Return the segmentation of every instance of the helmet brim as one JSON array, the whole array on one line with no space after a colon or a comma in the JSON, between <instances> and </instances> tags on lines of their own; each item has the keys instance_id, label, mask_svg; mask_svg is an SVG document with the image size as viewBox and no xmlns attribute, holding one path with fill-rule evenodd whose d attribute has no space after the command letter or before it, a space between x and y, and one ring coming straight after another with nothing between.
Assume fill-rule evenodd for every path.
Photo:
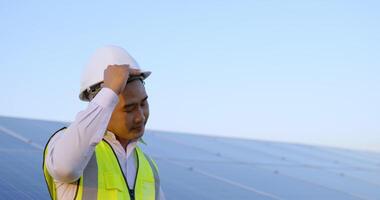
<instances>
[{"instance_id":1,"label":"helmet brim","mask_svg":"<svg viewBox=\"0 0 380 200\"><path fill-rule=\"evenodd\" d=\"M144 80L151 75L151 71L143 71L142 73L141 71L141 76L142 76Z\"/></svg>"}]
</instances>

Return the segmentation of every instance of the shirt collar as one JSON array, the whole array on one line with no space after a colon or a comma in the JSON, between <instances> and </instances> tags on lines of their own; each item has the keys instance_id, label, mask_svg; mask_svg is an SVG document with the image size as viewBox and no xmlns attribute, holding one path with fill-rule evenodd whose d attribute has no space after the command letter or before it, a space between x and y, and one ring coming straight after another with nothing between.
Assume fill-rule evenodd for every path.
<instances>
[{"instance_id":1,"label":"shirt collar","mask_svg":"<svg viewBox=\"0 0 380 200\"><path fill-rule=\"evenodd\" d=\"M126 154L127 158L129 157L138 144L139 143L144 143L142 144L147 145L145 141L141 137L137 139L132 141L127 145L126 150L124 150L120 143L116 138L115 134L110 131L107 130L105 135L104 138L109 142L113 144L112 146L116 146L119 149L123 149L121 150L126 151Z\"/></svg>"}]
</instances>

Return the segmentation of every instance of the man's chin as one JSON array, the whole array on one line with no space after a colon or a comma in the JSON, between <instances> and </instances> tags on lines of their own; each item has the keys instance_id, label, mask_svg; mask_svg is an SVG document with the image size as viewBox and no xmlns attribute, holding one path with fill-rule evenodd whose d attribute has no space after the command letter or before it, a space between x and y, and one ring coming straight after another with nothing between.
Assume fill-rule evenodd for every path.
<instances>
[{"instance_id":1,"label":"man's chin","mask_svg":"<svg viewBox=\"0 0 380 200\"><path fill-rule=\"evenodd\" d=\"M131 132L132 132L135 137L136 135L136 138L138 138L142 136L143 136L145 129L144 128L141 128L137 129L132 129Z\"/></svg>"}]
</instances>

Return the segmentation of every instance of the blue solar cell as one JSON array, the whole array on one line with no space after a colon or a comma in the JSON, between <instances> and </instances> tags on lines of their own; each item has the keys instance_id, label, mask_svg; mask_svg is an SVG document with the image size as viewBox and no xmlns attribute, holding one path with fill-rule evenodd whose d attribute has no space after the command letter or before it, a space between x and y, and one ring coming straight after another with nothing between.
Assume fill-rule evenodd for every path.
<instances>
[{"instance_id":1,"label":"blue solar cell","mask_svg":"<svg viewBox=\"0 0 380 200\"><path fill-rule=\"evenodd\" d=\"M356 196L365 199L379 199L380 195L380 191L378 186L362 181L359 179L353 178L348 175L343 175L337 174L325 169L310 168L300 167L300 168L281 166L272 167L268 166L265 168L276 170L280 173L288 176L295 177L301 180L306 180L304 181L315 183L319 185L349 194L352 196Z\"/></svg>"},{"instance_id":2,"label":"blue solar cell","mask_svg":"<svg viewBox=\"0 0 380 200\"><path fill-rule=\"evenodd\" d=\"M357 199L356 197L331 189L298 179L284 175L275 170L270 170L262 168L253 167L248 165L230 164L218 164L194 162L182 162L195 168L200 169L212 174L232 180L247 186L252 187L260 191L274 195L282 199L308 199L341 200ZM295 167L290 169L296 169Z\"/></svg>"},{"instance_id":3,"label":"blue solar cell","mask_svg":"<svg viewBox=\"0 0 380 200\"><path fill-rule=\"evenodd\" d=\"M218 140L222 142L226 145L231 145L237 148L243 148L250 152L253 151L260 151L265 152L270 155L276 157L296 163L303 165L304 164L318 166L322 167L339 168L376 168L376 165L367 160L359 162L359 161L336 155L321 147L302 145L284 143L272 142L256 142L251 140L247 140L229 139L222 138Z\"/></svg>"},{"instance_id":4,"label":"blue solar cell","mask_svg":"<svg viewBox=\"0 0 380 200\"><path fill-rule=\"evenodd\" d=\"M346 149L341 149L335 148L329 147L331 148L324 148L331 152L334 152L337 156L355 160L359 162L363 162L370 163L376 167L380 169L380 153L371 152L357 151L350 150Z\"/></svg>"},{"instance_id":5,"label":"blue solar cell","mask_svg":"<svg viewBox=\"0 0 380 200\"><path fill-rule=\"evenodd\" d=\"M12 118L0 117L0 125L5 127L6 128L10 129L18 134L22 135L39 144L44 145L47 141L50 135L60 128L66 125L64 124L66 123L38 120L14 118Z\"/></svg>"},{"instance_id":6,"label":"blue solar cell","mask_svg":"<svg viewBox=\"0 0 380 200\"><path fill-rule=\"evenodd\" d=\"M371 184L378 185L380 188L380 170L374 170L356 169L329 169L329 171L334 172L339 175L347 175L353 178L357 179L361 181L370 183Z\"/></svg>"},{"instance_id":7,"label":"blue solar cell","mask_svg":"<svg viewBox=\"0 0 380 200\"><path fill-rule=\"evenodd\" d=\"M19 150L22 151L32 149L34 148L32 147L26 143L14 137L10 136L2 131L1 129L0 132L0 150L3 151L15 151Z\"/></svg>"},{"instance_id":8,"label":"blue solar cell","mask_svg":"<svg viewBox=\"0 0 380 200\"><path fill-rule=\"evenodd\" d=\"M157 133L157 138L161 140L163 144L171 144L175 143L178 147L174 152L179 159L182 155L180 152L184 148L197 150L198 154L194 158L201 156L214 156L210 159L214 160L215 157L218 157L223 160L228 159L229 161L244 162L259 164L274 164L291 165L295 163L285 160L281 159L281 157L271 155L264 151L258 151L252 150L248 151L244 149L229 145L224 144L220 142L218 138L209 137L192 135L177 134ZM171 147L171 152L173 149Z\"/></svg>"},{"instance_id":9,"label":"blue solar cell","mask_svg":"<svg viewBox=\"0 0 380 200\"><path fill-rule=\"evenodd\" d=\"M183 166L179 166L167 161L163 160L157 160L160 171L161 182L167 199L174 199L189 200L198 199L217 200L224 199L245 200L249 199L262 200L269 200L273 199L264 195L255 193L255 192L244 189L235 185L231 184L203 175Z\"/></svg>"},{"instance_id":10,"label":"blue solar cell","mask_svg":"<svg viewBox=\"0 0 380 200\"><path fill-rule=\"evenodd\" d=\"M144 140L148 145L140 145L148 153L153 156L158 157L182 159L195 159L207 161L225 161L226 159L211 153L207 153L202 149L193 148L193 147L177 143L170 140L165 140L159 133L148 131L144 134Z\"/></svg>"},{"instance_id":11,"label":"blue solar cell","mask_svg":"<svg viewBox=\"0 0 380 200\"><path fill-rule=\"evenodd\" d=\"M341 154L331 150L331 148L320 147L314 146L283 144L285 143L277 143L273 145L273 147L277 147L277 146L281 149L288 151L289 153L294 152L304 155L306 157L314 158L318 160L323 160L326 162L334 163L338 166L343 166L357 168L368 168L375 169L377 168L376 164L369 159L362 157L361 158L353 156L348 154L344 155Z\"/></svg>"},{"instance_id":12,"label":"blue solar cell","mask_svg":"<svg viewBox=\"0 0 380 200\"><path fill-rule=\"evenodd\" d=\"M0 176L0 194L1 198L13 200L12 199L18 200L19 199L48 199L50 198L44 182L41 166L42 166L42 151L38 150L32 150L28 150L20 151L0 151L0 163L1 167Z\"/></svg>"}]
</instances>

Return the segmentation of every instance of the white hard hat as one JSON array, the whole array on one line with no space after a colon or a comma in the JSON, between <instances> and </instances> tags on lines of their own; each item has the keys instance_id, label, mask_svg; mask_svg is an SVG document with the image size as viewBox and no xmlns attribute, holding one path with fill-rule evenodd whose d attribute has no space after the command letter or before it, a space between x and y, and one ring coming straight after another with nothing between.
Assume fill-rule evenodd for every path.
<instances>
[{"instance_id":1,"label":"white hard hat","mask_svg":"<svg viewBox=\"0 0 380 200\"><path fill-rule=\"evenodd\" d=\"M121 47L112 45L107 45L96 50L85 67L81 77L80 90L79 98L84 101L89 101L84 93L89 88L104 81L104 70L110 65L116 64L119 65L126 64L135 69L139 69L142 71L141 75L143 79L147 78L151 73L150 71L144 71L140 69L138 64L134 59L126 50Z\"/></svg>"}]
</instances>

